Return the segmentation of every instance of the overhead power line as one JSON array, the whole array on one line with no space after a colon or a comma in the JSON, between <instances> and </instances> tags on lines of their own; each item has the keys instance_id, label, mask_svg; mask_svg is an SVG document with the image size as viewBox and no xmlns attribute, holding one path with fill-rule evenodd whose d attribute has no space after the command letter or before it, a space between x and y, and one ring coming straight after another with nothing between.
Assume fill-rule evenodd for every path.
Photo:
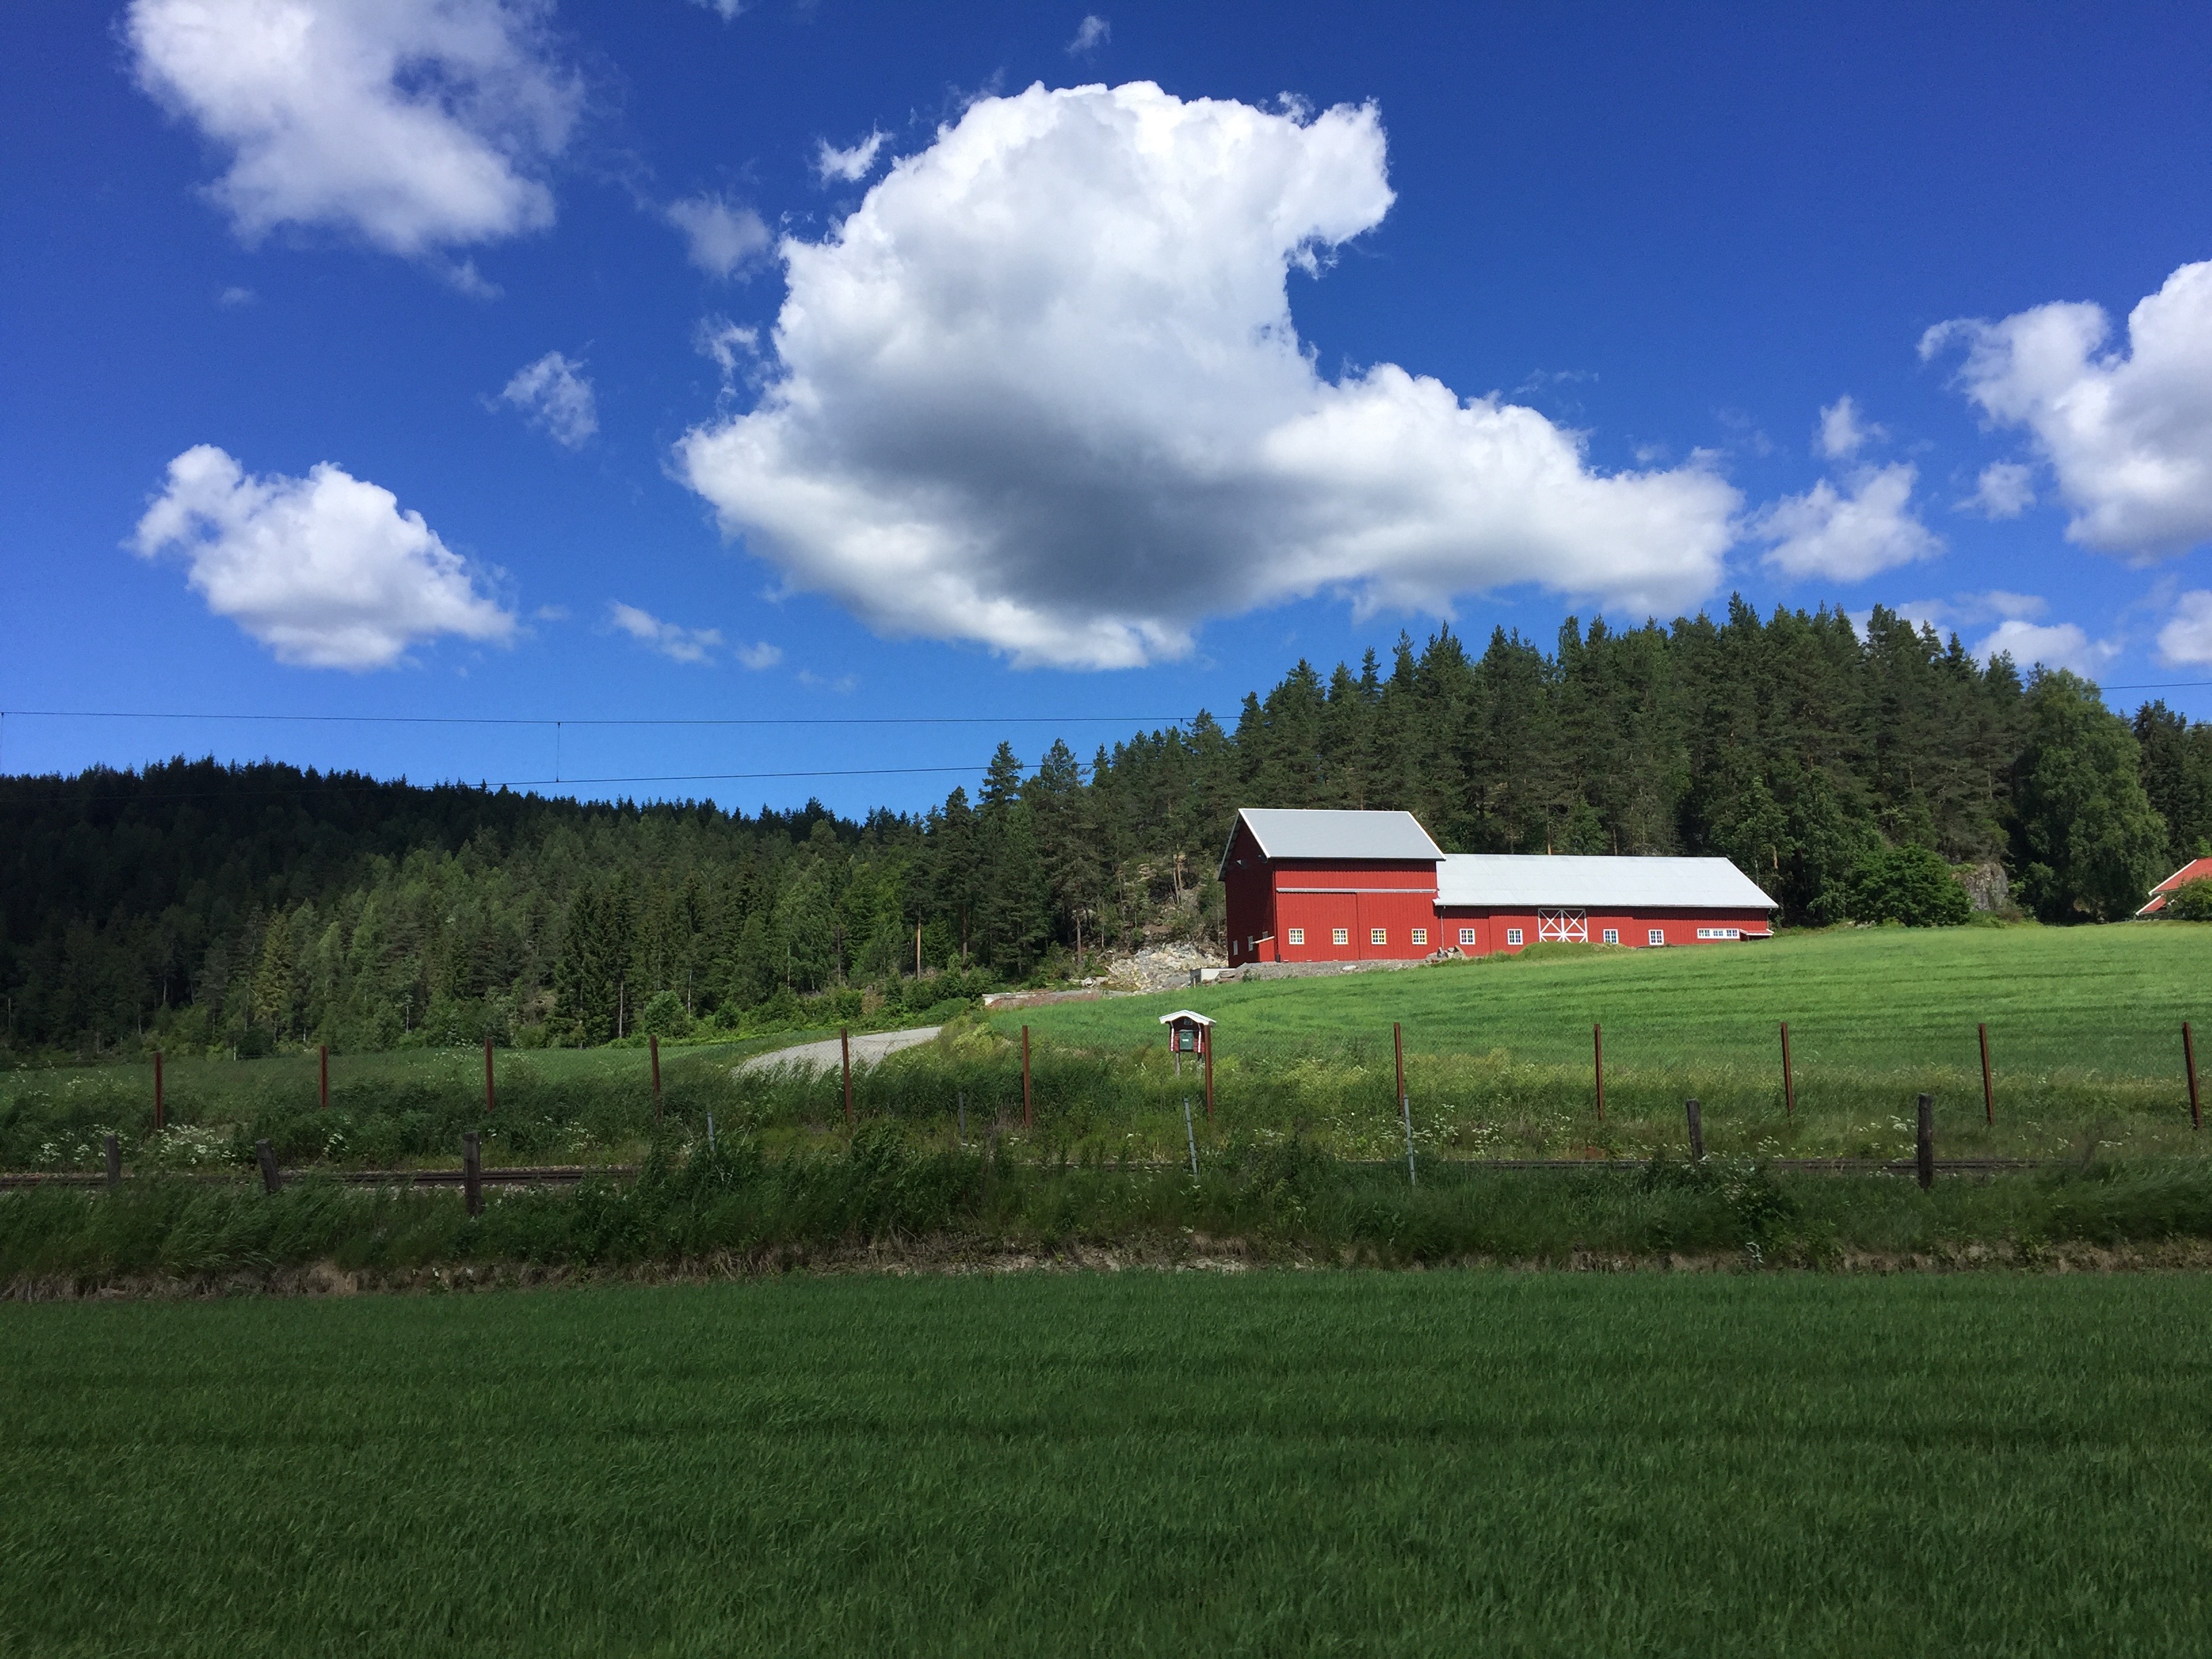
<instances>
[{"instance_id":1,"label":"overhead power line","mask_svg":"<svg viewBox=\"0 0 2212 1659\"><path fill-rule=\"evenodd\" d=\"M16 717L245 722L329 723L513 726L714 726L1077 724L1180 723L1196 718L1192 714L1080 715L772 717L498 717L343 714L258 714L147 711L24 709L0 708L0 719Z\"/></svg>"}]
</instances>

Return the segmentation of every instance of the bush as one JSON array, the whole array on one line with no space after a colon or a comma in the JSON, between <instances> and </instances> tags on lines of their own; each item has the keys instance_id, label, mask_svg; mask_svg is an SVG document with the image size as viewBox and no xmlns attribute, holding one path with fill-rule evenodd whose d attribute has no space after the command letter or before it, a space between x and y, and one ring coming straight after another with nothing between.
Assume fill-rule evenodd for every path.
<instances>
[{"instance_id":1,"label":"bush","mask_svg":"<svg viewBox=\"0 0 2212 1659\"><path fill-rule=\"evenodd\" d=\"M1881 848L1863 857L1853 872L1848 911L1854 921L1875 923L1894 921L1914 927L1958 926L1966 923L1972 915L1970 897L1940 855L1925 847L1911 845Z\"/></svg>"},{"instance_id":2,"label":"bush","mask_svg":"<svg viewBox=\"0 0 2212 1659\"><path fill-rule=\"evenodd\" d=\"M2212 921L2212 878L2191 881L2176 889L2168 896L2166 902L2159 914L2173 920L2191 921Z\"/></svg>"}]
</instances>

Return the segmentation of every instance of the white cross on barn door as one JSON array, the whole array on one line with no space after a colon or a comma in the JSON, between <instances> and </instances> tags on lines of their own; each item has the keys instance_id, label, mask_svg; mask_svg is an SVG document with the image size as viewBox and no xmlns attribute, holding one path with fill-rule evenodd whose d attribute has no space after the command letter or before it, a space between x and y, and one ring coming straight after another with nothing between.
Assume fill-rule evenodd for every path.
<instances>
[{"instance_id":1,"label":"white cross on barn door","mask_svg":"<svg viewBox=\"0 0 2212 1659\"><path fill-rule=\"evenodd\" d=\"M1539 942L1588 942L1587 912L1583 909L1539 910L1537 914Z\"/></svg>"}]
</instances>

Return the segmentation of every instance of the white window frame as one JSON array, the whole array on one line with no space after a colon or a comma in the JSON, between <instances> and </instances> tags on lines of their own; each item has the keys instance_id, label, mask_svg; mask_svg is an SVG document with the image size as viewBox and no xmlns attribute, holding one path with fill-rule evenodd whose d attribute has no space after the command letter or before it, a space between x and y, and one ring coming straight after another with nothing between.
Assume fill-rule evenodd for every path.
<instances>
[{"instance_id":1,"label":"white window frame","mask_svg":"<svg viewBox=\"0 0 2212 1659\"><path fill-rule=\"evenodd\" d=\"M1463 927L1458 929L1458 942L1462 945L1471 945L1476 943L1476 929L1469 927Z\"/></svg>"},{"instance_id":2,"label":"white window frame","mask_svg":"<svg viewBox=\"0 0 2212 1659\"><path fill-rule=\"evenodd\" d=\"M1736 927L1700 927L1696 931L1696 937L1701 940L1739 940L1741 936L1741 929Z\"/></svg>"},{"instance_id":3,"label":"white window frame","mask_svg":"<svg viewBox=\"0 0 2212 1659\"><path fill-rule=\"evenodd\" d=\"M1416 946L1425 946L1428 942L1428 929L1417 927L1411 930L1411 943Z\"/></svg>"},{"instance_id":4,"label":"white window frame","mask_svg":"<svg viewBox=\"0 0 2212 1659\"><path fill-rule=\"evenodd\" d=\"M1332 944L1335 945L1346 945L1349 942L1349 930L1346 927L1336 927L1332 929Z\"/></svg>"},{"instance_id":5,"label":"white window frame","mask_svg":"<svg viewBox=\"0 0 2212 1659\"><path fill-rule=\"evenodd\" d=\"M1663 946L1666 942L1664 928L1654 927L1647 930L1647 944L1655 946Z\"/></svg>"},{"instance_id":6,"label":"white window frame","mask_svg":"<svg viewBox=\"0 0 2212 1659\"><path fill-rule=\"evenodd\" d=\"M1620 944L1620 933L1617 928L1608 927L1602 930L1602 943L1610 945L1616 945Z\"/></svg>"},{"instance_id":7,"label":"white window frame","mask_svg":"<svg viewBox=\"0 0 2212 1659\"><path fill-rule=\"evenodd\" d=\"M1388 945L1388 931L1386 927L1370 927L1369 942L1370 948Z\"/></svg>"},{"instance_id":8,"label":"white window frame","mask_svg":"<svg viewBox=\"0 0 2212 1659\"><path fill-rule=\"evenodd\" d=\"M1506 943L1510 946L1520 946L1523 942L1523 930L1518 927L1509 927L1506 931Z\"/></svg>"},{"instance_id":9,"label":"white window frame","mask_svg":"<svg viewBox=\"0 0 2212 1659\"><path fill-rule=\"evenodd\" d=\"M1304 943L1304 929L1301 927L1288 928L1288 943L1293 946L1303 946Z\"/></svg>"}]
</instances>

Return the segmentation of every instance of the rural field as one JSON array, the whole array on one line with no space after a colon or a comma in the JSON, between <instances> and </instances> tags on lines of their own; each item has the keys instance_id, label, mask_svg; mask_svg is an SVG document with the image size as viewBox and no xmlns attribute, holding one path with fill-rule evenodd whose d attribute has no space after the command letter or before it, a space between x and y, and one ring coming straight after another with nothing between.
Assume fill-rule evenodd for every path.
<instances>
[{"instance_id":1,"label":"rural field","mask_svg":"<svg viewBox=\"0 0 2212 1659\"><path fill-rule=\"evenodd\" d=\"M2212 1643L2206 1539L2212 1538L2212 1279L2203 1276L1888 1276L1128 1273L789 1279L750 1285L342 1299L0 1306L0 1651L46 1654L1091 1652L2201 1655Z\"/></svg>"}]
</instances>

